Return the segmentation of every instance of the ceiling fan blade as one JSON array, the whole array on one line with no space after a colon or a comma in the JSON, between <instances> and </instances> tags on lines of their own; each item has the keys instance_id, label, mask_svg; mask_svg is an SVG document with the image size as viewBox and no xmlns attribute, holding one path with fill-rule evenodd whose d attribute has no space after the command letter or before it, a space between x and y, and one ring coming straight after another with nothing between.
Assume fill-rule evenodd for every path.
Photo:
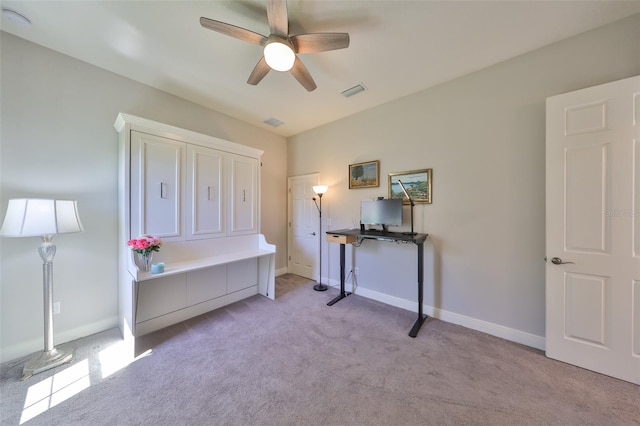
<instances>
[{"instance_id":1,"label":"ceiling fan blade","mask_svg":"<svg viewBox=\"0 0 640 426\"><path fill-rule=\"evenodd\" d=\"M256 85L264 78L271 68L267 64L263 55L260 60L255 67L252 72L247 81L247 83L252 85Z\"/></svg>"},{"instance_id":2,"label":"ceiling fan blade","mask_svg":"<svg viewBox=\"0 0 640 426\"><path fill-rule=\"evenodd\" d=\"M310 53L334 50L346 48L349 46L350 42L349 33L311 33L309 34L302 34L290 37L290 40L294 48L297 53Z\"/></svg>"},{"instance_id":3,"label":"ceiling fan blade","mask_svg":"<svg viewBox=\"0 0 640 426\"><path fill-rule=\"evenodd\" d=\"M286 0L267 0L267 15L271 34L278 35L285 38L288 36L288 17Z\"/></svg>"},{"instance_id":4,"label":"ceiling fan blade","mask_svg":"<svg viewBox=\"0 0 640 426\"><path fill-rule=\"evenodd\" d=\"M290 72L306 90L310 92L316 89L316 84L311 76L309 72L301 60L296 56L294 64Z\"/></svg>"},{"instance_id":5,"label":"ceiling fan blade","mask_svg":"<svg viewBox=\"0 0 640 426\"><path fill-rule=\"evenodd\" d=\"M249 30L226 23L209 19L201 16L200 23L203 27L229 36L251 43L263 46L269 38Z\"/></svg>"}]
</instances>

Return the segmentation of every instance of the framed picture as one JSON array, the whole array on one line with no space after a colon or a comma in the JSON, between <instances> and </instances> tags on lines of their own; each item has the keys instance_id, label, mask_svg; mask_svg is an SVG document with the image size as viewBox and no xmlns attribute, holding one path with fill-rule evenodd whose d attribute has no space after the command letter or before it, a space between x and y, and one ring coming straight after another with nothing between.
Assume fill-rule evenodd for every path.
<instances>
[{"instance_id":1,"label":"framed picture","mask_svg":"<svg viewBox=\"0 0 640 426\"><path fill-rule=\"evenodd\" d=\"M379 187L379 160L359 163L349 165L349 189Z\"/></svg>"},{"instance_id":2,"label":"framed picture","mask_svg":"<svg viewBox=\"0 0 640 426\"><path fill-rule=\"evenodd\" d=\"M404 204L410 204L409 200L405 195L398 181L400 180L415 203L423 203L430 204L432 201L432 169L423 169L404 172L389 173L389 198L402 198Z\"/></svg>"}]
</instances>

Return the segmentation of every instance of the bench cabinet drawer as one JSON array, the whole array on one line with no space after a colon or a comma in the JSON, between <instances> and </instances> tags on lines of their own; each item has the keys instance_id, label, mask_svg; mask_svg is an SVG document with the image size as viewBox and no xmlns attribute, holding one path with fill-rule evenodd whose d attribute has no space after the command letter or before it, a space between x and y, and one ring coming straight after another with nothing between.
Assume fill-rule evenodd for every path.
<instances>
[{"instance_id":1,"label":"bench cabinet drawer","mask_svg":"<svg viewBox=\"0 0 640 426\"><path fill-rule=\"evenodd\" d=\"M227 279L227 270L226 265L220 265L209 268L191 271L187 272L187 306L193 305L219 297L223 296L227 293L226 289Z\"/></svg>"},{"instance_id":2,"label":"bench cabinet drawer","mask_svg":"<svg viewBox=\"0 0 640 426\"><path fill-rule=\"evenodd\" d=\"M186 274L179 274L146 281L138 283L137 311L136 322L141 322L185 308L187 306L186 299Z\"/></svg>"}]
</instances>

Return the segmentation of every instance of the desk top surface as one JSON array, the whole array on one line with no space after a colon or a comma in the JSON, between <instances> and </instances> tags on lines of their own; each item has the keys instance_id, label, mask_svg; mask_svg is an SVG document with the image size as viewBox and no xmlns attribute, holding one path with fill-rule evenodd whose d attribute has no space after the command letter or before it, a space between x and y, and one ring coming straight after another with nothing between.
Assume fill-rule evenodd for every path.
<instances>
[{"instance_id":1,"label":"desk top surface","mask_svg":"<svg viewBox=\"0 0 640 426\"><path fill-rule=\"evenodd\" d=\"M424 243L428 235L429 234L421 234L417 233L412 235L410 233L396 232L391 232L379 230L367 230L363 232L359 229L342 229L338 230L334 230L326 231L326 234L353 236L359 239L370 239L388 241L395 241L412 242L418 244Z\"/></svg>"}]
</instances>

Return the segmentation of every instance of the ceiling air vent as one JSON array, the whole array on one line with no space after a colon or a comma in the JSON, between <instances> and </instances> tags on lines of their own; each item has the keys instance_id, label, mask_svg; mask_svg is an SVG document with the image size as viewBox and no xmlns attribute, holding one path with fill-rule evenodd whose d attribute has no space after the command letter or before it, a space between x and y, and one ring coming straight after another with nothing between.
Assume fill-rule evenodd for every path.
<instances>
[{"instance_id":1,"label":"ceiling air vent","mask_svg":"<svg viewBox=\"0 0 640 426\"><path fill-rule=\"evenodd\" d=\"M359 84L355 86L345 90L340 93L345 97L350 97L363 91L367 89L364 85L360 84Z\"/></svg>"},{"instance_id":2,"label":"ceiling air vent","mask_svg":"<svg viewBox=\"0 0 640 426\"><path fill-rule=\"evenodd\" d=\"M271 117L263 122L273 127L277 127L285 123L281 121L276 118Z\"/></svg>"}]
</instances>

